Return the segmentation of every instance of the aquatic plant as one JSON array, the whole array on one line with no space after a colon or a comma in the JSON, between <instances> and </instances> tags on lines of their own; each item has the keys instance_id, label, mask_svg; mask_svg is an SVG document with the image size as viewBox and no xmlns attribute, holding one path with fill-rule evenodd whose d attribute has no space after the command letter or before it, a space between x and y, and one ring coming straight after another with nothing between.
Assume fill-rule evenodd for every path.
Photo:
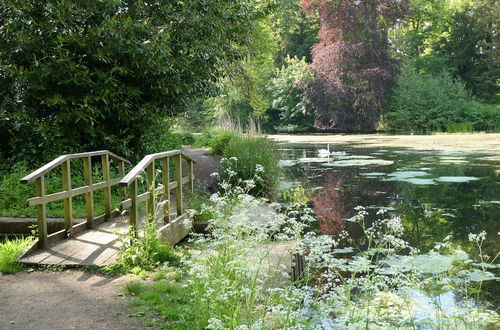
<instances>
[{"instance_id":1,"label":"aquatic plant","mask_svg":"<svg viewBox=\"0 0 500 330\"><path fill-rule=\"evenodd\" d=\"M486 234L471 235L470 239L479 250L480 259L474 262L464 250L452 244L448 238L423 255L402 238L403 228L399 217L389 217L383 209L378 212L379 219L373 222L367 221L365 208L358 206L356 215L348 220L363 233L362 238L354 240L345 230L339 236L319 236L309 230L309 225L315 220L310 209L300 202L296 206L284 208L271 204L283 212L261 214L255 211L266 205L267 201L248 195L259 177L249 180L222 181L221 191L211 196L205 207L213 217L208 220L208 234L195 234L191 240L191 252L182 259L184 278L181 287L184 291L176 293L183 298L173 303L169 300L172 310L182 310L184 314L173 316L162 302L156 308L162 312L166 326L218 329L341 328L353 329L364 328L482 328L498 324L499 316L481 303L481 288L484 281L497 279L493 272L496 257L487 259L482 252L482 243ZM291 255L297 252L302 255L306 266L301 278L294 283L289 276ZM163 295L142 294L143 304L151 307L150 297ZM228 166L226 177L232 180L236 177ZM256 172L264 170L259 167Z\"/></svg>"}]
</instances>

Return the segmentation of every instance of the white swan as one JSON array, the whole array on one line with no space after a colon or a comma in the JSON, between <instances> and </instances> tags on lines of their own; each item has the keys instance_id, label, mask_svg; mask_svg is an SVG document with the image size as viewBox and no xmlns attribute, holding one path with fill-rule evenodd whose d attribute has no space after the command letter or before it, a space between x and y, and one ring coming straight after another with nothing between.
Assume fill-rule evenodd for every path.
<instances>
[{"instance_id":1,"label":"white swan","mask_svg":"<svg viewBox=\"0 0 500 330\"><path fill-rule=\"evenodd\" d=\"M318 149L318 155L320 158L324 158L329 157L331 153L330 152L329 143L327 146L327 149Z\"/></svg>"}]
</instances>

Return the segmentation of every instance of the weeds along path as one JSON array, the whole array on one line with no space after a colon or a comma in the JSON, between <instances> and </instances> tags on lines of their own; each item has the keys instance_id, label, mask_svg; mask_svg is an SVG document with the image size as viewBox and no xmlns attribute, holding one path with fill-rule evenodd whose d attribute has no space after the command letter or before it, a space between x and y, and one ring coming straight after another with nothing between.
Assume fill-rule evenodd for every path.
<instances>
[{"instance_id":1,"label":"weeds along path","mask_svg":"<svg viewBox=\"0 0 500 330\"><path fill-rule=\"evenodd\" d=\"M128 305L128 298L122 296L123 285L127 282L127 278L109 278L99 274L94 274L81 271L72 270L60 272L45 272L39 271L18 273L14 275L0 275L0 329L83 329L105 329L110 330L117 329L144 329L141 320L132 316L130 307Z\"/></svg>"}]
</instances>

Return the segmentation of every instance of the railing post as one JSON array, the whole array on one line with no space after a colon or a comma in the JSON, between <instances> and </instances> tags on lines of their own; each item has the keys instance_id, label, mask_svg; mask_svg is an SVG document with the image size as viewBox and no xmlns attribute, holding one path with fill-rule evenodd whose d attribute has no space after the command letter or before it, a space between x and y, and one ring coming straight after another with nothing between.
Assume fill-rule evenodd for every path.
<instances>
[{"instance_id":1,"label":"railing post","mask_svg":"<svg viewBox=\"0 0 500 330\"><path fill-rule=\"evenodd\" d=\"M146 171L148 190L150 194L147 205L147 210L149 218L149 221L153 221L155 214L155 198L156 200L155 193L155 175L154 170L155 162L154 160L147 166Z\"/></svg>"},{"instance_id":2,"label":"railing post","mask_svg":"<svg viewBox=\"0 0 500 330\"><path fill-rule=\"evenodd\" d=\"M111 218L111 189L109 185L103 188L104 201L105 217L105 221L109 221ZM105 154L101 156L102 160L102 165L103 181L108 182L109 184L110 176L110 172L109 155Z\"/></svg>"},{"instance_id":3,"label":"railing post","mask_svg":"<svg viewBox=\"0 0 500 330\"><path fill-rule=\"evenodd\" d=\"M189 197L192 197L194 190L194 179L193 162L192 160L188 160L188 171L189 183L188 187Z\"/></svg>"},{"instance_id":4,"label":"railing post","mask_svg":"<svg viewBox=\"0 0 500 330\"><path fill-rule=\"evenodd\" d=\"M92 172L91 157L83 157L84 179L84 184L89 187L89 191L85 193L86 214L87 224L87 229L92 229L94 226L94 212L93 199L92 176Z\"/></svg>"},{"instance_id":5,"label":"railing post","mask_svg":"<svg viewBox=\"0 0 500 330\"><path fill-rule=\"evenodd\" d=\"M64 199L64 221L66 233L67 238L72 236L73 215L72 204L72 199L71 195ZM63 190L70 192L71 190L71 178L70 159L61 164L62 172L62 178Z\"/></svg>"},{"instance_id":6,"label":"railing post","mask_svg":"<svg viewBox=\"0 0 500 330\"><path fill-rule=\"evenodd\" d=\"M176 194L176 201L177 215L179 216L183 214L183 206L182 197L183 193L182 188L182 157L181 153L180 153L176 155L176 179L177 183Z\"/></svg>"},{"instance_id":7,"label":"railing post","mask_svg":"<svg viewBox=\"0 0 500 330\"><path fill-rule=\"evenodd\" d=\"M43 249L47 249L48 244L47 239L47 224L46 211L46 207L45 203L40 204L42 205L37 205L37 226L39 241L39 248ZM36 180L35 185L36 193L38 197L45 197L45 182L44 175L42 175Z\"/></svg>"},{"instance_id":8,"label":"railing post","mask_svg":"<svg viewBox=\"0 0 500 330\"><path fill-rule=\"evenodd\" d=\"M170 220L170 184L169 161L169 157L166 157L162 159L162 183L164 187L164 193L162 197L163 203L163 219L165 224L169 222Z\"/></svg>"},{"instance_id":9,"label":"railing post","mask_svg":"<svg viewBox=\"0 0 500 330\"><path fill-rule=\"evenodd\" d=\"M130 213L130 225L132 229L134 236L138 237L137 225L138 215L137 194L137 179L134 179L131 183L129 187L129 196L131 200Z\"/></svg>"},{"instance_id":10,"label":"railing post","mask_svg":"<svg viewBox=\"0 0 500 330\"><path fill-rule=\"evenodd\" d=\"M119 161L118 164L118 170L120 178L123 178L125 175L125 164L123 161ZM125 186L121 186L119 189L120 191L120 196L124 199L126 196L126 188Z\"/></svg>"}]
</instances>

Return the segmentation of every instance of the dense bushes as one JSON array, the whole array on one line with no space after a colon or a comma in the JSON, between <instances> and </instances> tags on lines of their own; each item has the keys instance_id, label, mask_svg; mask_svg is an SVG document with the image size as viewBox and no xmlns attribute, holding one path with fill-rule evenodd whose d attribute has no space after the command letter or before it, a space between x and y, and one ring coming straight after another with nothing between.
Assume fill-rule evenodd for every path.
<instances>
[{"instance_id":1,"label":"dense bushes","mask_svg":"<svg viewBox=\"0 0 500 330\"><path fill-rule=\"evenodd\" d=\"M500 123L500 106L482 104L472 97L461 82L453 79L450 74L444 71L435 75L419 73L412 65L406 64L399 75L383 121L386 130L393 131L414 132L437 131L446 131L448 127L452 127L457 123L471 123L473 130L498 130Z\"/></svg>"},{"instance_id":2,"label":"dense bushes","mask_svg":"<svg viewBox=\"0 0 500 330\"><path fill-rule=\"evenodd\" d=\"M257 0L230 1L217 1L217 5L207 5L205 1L123 1L119 0L99 1L62 1L50 0L35 2L5 0L0 2L0 148L6 158L36 159L41 153L46 158L70 151L109 149L132 160L154 150L148 142L158 138L158 128L165 117L183 111L190 100L211 90L212 83L230 63L243 57L249 51L244 47L251 43L256 20L262 10Z\"/></svg>"}]
</instances>

